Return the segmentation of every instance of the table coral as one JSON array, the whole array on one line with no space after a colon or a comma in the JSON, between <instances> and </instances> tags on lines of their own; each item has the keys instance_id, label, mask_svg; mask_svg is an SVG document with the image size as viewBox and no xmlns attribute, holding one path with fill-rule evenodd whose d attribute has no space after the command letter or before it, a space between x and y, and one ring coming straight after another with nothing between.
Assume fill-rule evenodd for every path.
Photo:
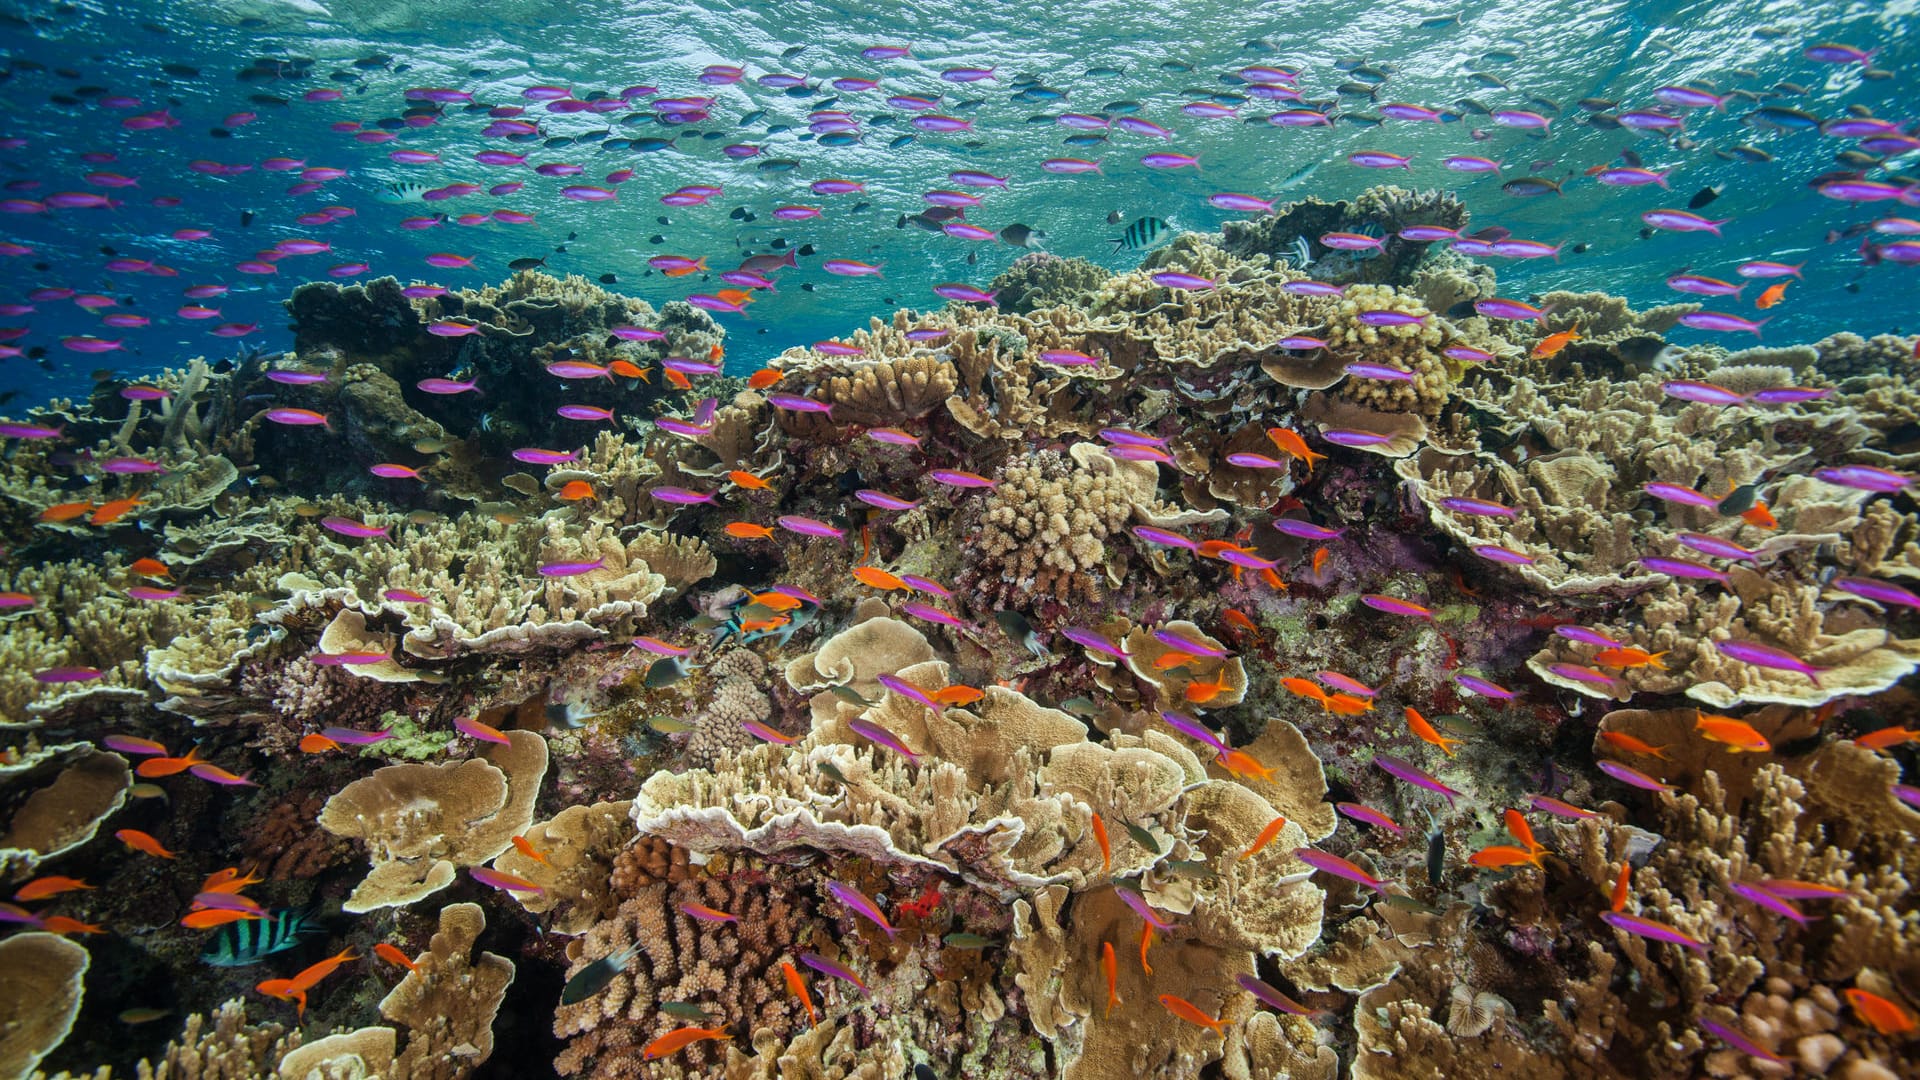
<instances>
[{"instance_id":1,"label":"table coral","mask_svg":"<svg viewBox=\"0 0 1920 1080\"><path fill-rule=\"evenodd\" d=\"M80 1010L90 958L86 948L55 934L31 931L0 939L0 1018L0 1074L23 1077L65 1040Z\"/></svg>"}]
</instances>

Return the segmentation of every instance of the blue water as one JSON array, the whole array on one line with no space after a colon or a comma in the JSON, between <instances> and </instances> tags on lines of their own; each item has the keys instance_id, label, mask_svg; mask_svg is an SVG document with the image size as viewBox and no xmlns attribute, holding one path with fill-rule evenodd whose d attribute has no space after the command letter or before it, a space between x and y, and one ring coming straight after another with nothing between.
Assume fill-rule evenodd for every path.
<instances>
[{"instance_id":1,"label":"blue water","mask_svg":"<svg viewBox=\"0 0 1920 1080\"><path fill-rule=\"evenodd\" d=\"M106 293L154 322L144 329L103 330L89 313L61 300L0 323L29 329L17 346L47 351L2 362L0 388L21 392L12 408L83 389L98 366L129 374L291 341L280 300L336 263L368 262L376 274L466 287L500 280L512 258L547 256L549 271L617 276L616 289L657 303L721 285L649 274L644 260L658 254L704 255L717 271L779 239L816 250L742 317L727 314L730 368L750 368L782 349L850 330L898 306L935 307L934 283L984 284L1022 252L896 226L958 167L1012 178L967 217L994 230L1016 221L1046 231L1048 250L1125 268L1138 256L1111 250L1109 217L1161 216L1186 229L1213 230L1230 217L1205 201L1220 190L1271 196L1278 181L1314 161L1322 167L1280 198L1349 196L1374 183L1456 187L1480 224L1587 250L1558 262L1499 265L1506 296L1563 288L1619 292L1640 306L1682 298L1661 283L1679 267L1726 278L1744 258L1808 264L1766 331L1767 342L1810 341L1843 328L1871 334L1911 324L1915 268L1861 265L1857 239L1828 235L1888 213L1885 203L1851 207L1806 187L1851 141L1742 125L1750 101L1688 118L1689 148L1581 125L1577 100L1592 95L1650 108L1655 87L1692 80L1760 92L1785 80L1808 90L1770 102L1833 118L1850 106L1910 122L1920 22L1914 3L1322 3L1301 5L1078 3L1042 20L1031 3L490 3L485 6L425 3L148 3L45 8L0 30L10 77L0 84L8 181L39 182L10 198L93 190L81 177L97 168L139 178L119 208L0 215L0 238L32 246L33 254L0 261L0 304L46 285ZM1252 62L1306 67L1299 85L1310 99L1334 98L1343 56L1391 71L1375 102L1342 97L1341 112L1401 101L1444 107L1470 96L1494 109L1546 110L1535 94L1561 106L1544 140L1470 115L1459 123L1279 129L1258 121L1276 106L1249 101L1236 120L1183 117L1182 103L1242 90L1230 73ZM329 126L400 116L408 87L458 87L482 103L523 105L548 139L611 129L613 138L678 137L673 149L651 153L481 138L487 115L450 105L438 124L367 146ZM674 127L591 114L553 115L519 91L542 83L616 94L634 84L717 99L710 120ZM1030 119L1122 100L1177 133L1173 144L1116 131L1102 147L1064 147L1070 129ZM888 148L910 117L883 104L888 93L945 94L942 109L972 120L973 131ZM1522 199L1438 165L1450 153L1505 160L1505 177L1572 174L1564 195ZM1725 185L1705 216L1732 219L1722 236L1639 233L1642 210L1678 206L1707 185ZM314 194L287 196L294 174L261 170L215 178L187 170L193 160L256 165L276 155L349 170ZM236 343L173 315L187 284L229 283L221 318L261 327ZM526 181L515 195L388 206L374 196L389 182L438 184ZM1672 190L1603 188L1580 174L1629 147L1671 176ZM880 91L795 97L754 84L766 72L879 78ZM802 141L808 112L834 97L863 124L863 142L843 148ZM537 214L537 223L400 231L405 216L486 212L500 205ZM287 258L271 278L236 273L235 262L291 236L329 241L332 253ZM583 176L560 180L472 162L487 147L585 167ZM1801 57L1816 40L1883 49L1873 62L1889 79ZM557 192L626 167L636 172L613 203L572 203ZM243 82L235 76L256 57L312 57L301 77ZM102 248L178 269L178 277L107 273ZM82 86L140 98L139 109L54 103ZM725 188L704 207L667 209L657 197L687 183ZM1344 156L1368 148L1412 156L1411 171L1358 169ZM884 264L882 279L833 278L818 267L829 256ZM1048 176L1037 163L1054 155L1100 159L1104 175ZM59 339L80 333L125 340L125 350L96 357L65 350ZM1168 148L1198 156L1202 169L1148 170L1139 155ZM1023 72L1068 95L1064 101L1015 101L1011 87ZM170 130L124 131L122 117L163 107L181 122ZM746 80L718 88L695 81L704 64L742 64ZM813 196L806 185L829 176L864 181L865 195ZM956 86L938 75L951 65L994 67L997 81ZM1724 161L1712 152L1744 142L1775 155L1768 165ZM819 219L782 225L767 212L789 202L825 207ZM336 204L357 215L319 228L294 224L294 216ZM402 167L387 158L394 147L437 151L443 163ZM474 256L472 268L440 271L422 261L432 251ZM911 43L910 58L868 62L862 46ZM740 141L764 146L760 159L727 160L719 148ZM259 118L216 139L223 117L245 109ZM1497 74L1511 89L1476 86L1469 72ZM171 232L209 228L211 240L180 243ZM1456 12L1460 23L1426 30L1420 20ZM798 159L789 173L758 169L768 158ZM323 87L342 90L340 102L302 100ZM113 151L113 164L83 163L86 151ZM200 69L197 78L165 73L163 62ZM1752 317L1756 287L1732 310ZM386 66L354 67L376 53L392 56Z\"/></svg>"}]
</instances>

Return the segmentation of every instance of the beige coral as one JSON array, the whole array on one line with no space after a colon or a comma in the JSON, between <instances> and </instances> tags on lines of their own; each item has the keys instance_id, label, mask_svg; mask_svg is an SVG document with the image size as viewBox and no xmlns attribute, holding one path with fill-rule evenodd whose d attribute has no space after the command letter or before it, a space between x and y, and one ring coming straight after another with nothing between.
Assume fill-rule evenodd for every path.
<instances>
[{"instance_id":1,"label":"beige coral","mask_svg":"<svg viewBox=\"0 0 1920 1080\"><path fill-rule=\"evenodd\" d=\"M532 824L523 834L529 845L543 857L539 860L512 847L495 858L494 868L540 885L540 893L513 892L512 896L527 910L539 914L557 911L550 924L554 933L577 934L611 911L617 902L609 885L615 859L634 834L630 818L631 800L568 807L549 821Z\"/></svg>"},{"instance_id":2,"label":"beige coral","mask_svg":"<svg viewBox=\"0 0 1920 1080\"><path fill-rule=\"evenodd\" d=\"M457 903L444 906L428 949L414 959L415 966L380 1002L381 1015L408 1028L408 1040L395 1061L395 1075L410 1080L454 1080L470 1075L491 1057L494 1047L493 1024L516 973L513 962L489 951L473 955L477 939L486 926L484 910L476 903Z\"/></svg>"},{"instance_id":3,"label":"beige coral","mask_svg":"<svg viewBox=\"0 0 1920 1080\"><path fill-rule=\"evenodd\" d=\"M32 931L0 939L0 1075L25 1076L66 1038L82 1005L85 977L90 961L87 949L56 934Z\"/></svg>"}]
</instances>

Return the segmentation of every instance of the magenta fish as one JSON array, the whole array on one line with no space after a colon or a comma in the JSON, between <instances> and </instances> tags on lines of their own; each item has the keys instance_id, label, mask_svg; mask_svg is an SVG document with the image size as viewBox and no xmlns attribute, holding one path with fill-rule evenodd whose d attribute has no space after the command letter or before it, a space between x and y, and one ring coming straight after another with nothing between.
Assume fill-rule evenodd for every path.
<instances>
[{"instance_id":1,"label":"magenta fish","mask_svg":"<svg viewBox=\"0 0 1920 1080\"><path fill-rule=\"evenodd\" d=\"M827 890L837 899L882 929L891 940L898 933L897 929L891 925L878 905L857 888L837 881L829 881Z\"/></svg>"},{"instance_id":2,"label":"magenta fish","mask_svg":"<svg viewBox=\"0 0 1920 1080\"><path fill-rule=\"evenodd\" d=\"M802 952L797 955L802 963L816 971L852 984L865 996L871 997L870 990L853 972L843 966L812 952Z\"/></svg>"},{"instance_id":3,"label":"magenta fish","mask_svg":"<svg viewBox=\"0 0 1920 1080\"><path fill-rule=\"evenodd\" d=\"M1725 586L1730 580L1727 573L1716 568L1685 560L1648 556L1637 560L1639 566L1649 571L1675 577L1698 580L1713 580Z\"/></svg>"},{"instance_id":4,"label":"magenta fish","mask_svg":"<svg viewBox=\"0 0 1920 1080\"><path fill-rule=\"evenodd\" d=\"M904 614L928 621L961 629L971 629L970 625L952 614L924 604L909 601L898 604L898 609Z\"/></svg>"},{"instance_id":5,"label":"magenta fish","mask_svg":"<svg viewBox=\"0 0 1920 1080\"><path fill-rule=\"evenodd\" d=\"M997 486L997 481L971 472L942 469L929 471L928 477L938 483L965 489L992 488Z\"/></svg>"},{"instance_id":6,"label":"magenta fish","mask_svg":"<svg viewBox=\"0 0 1920 1080\"><path fill-rule=\"evenodd\" d=\"M912 700L937 714L944 713L944 705L930 697L925 691L911 683L892 674L880 674L876 680L881 686L892 692Z\"/></svg>"},{"instance_id":7,"label":"magenta fish","mask_svg":"<svg viewBox=\"0 0 1920 1080\"><path fill-rule=\"evenodd\" d=\"M1604 911L1599 914L1601 919L1620 931L1653 940L1678 945L1705 954L1707 948L1705 944L1690 937L1670 925L1624 912Z\"/></svg>"},{"instance_id":8,"label":"magenta fish","mask_svg":"<svg viewBox=\"0 0 1920 1080\"><path fill-rule=\"evenodd\" d=\"M881 509L893 511L910 511L921 505L921 500L908 500L883 492L871 489L860 489L855 492L855 497L861 501Z\"/></svg>"},{"instance_id":9,"label":"magenta fish","mask_svg":"<svg viewBox=\"0 0 1920 1080\"><path fill-rule=\"evenodd\" d=\"M1631 786L1654 792L1671 792L1676 789L1639 770L1609 759L1603 759L1597 762L1597 767L1606 774Z\"/></svg>"},{"instance_id":10,"label":"magenta fish","mask_svg":"<svg viewBox=\"0 0 1920 1080\"><path fill-rule=\"evenodd\" d=\"M321 734L327 738L344 745L374 745L392 737L391 731L383 730L371 732L357 729L334 727L322 728Z\"/></svg>"},{"instance_id":11,"label":"magenta fish","mask_svg":"<svg viewBox=\"0 0 1920 1080\"><path fill-rule=\"evenodd\" d=\"M1324 542L1342 537L1346 530L1342 528L1330 528L1300 519L1290 518L1280 518L1273 521L1273 527L1283 534L1301 539Z\"/></svg>"},{"instance_id":12,"label":"magenta fish","mask_svg":"<svg viewBox=\"0 0 1920 1080\"><path fill-rule=\"evenodd\" d=\"M1176 925L1157 914L1141 895L1126 887L1115 885L1114 890L1115 894L1153 928L1162 932L1172 930Z\"/></svg>"},{"instance_id":13,"label":"magenta fish","mask_svg":"<svg viewBox=\"0 0 1920 1080\"><path fill-rule=\"evenodd\" d=\"M796 515L782 515L776 519L776 524L784 530L801 535L826 538L843 539L846 530L813 518Z\"/></svg>"},{"instance_id":14,"label":"magenta fish","mask_svg":"<svg viewBox=\"0 0 1920 1080\"><path fill-rule=\"evenodd\" d=\"M1466 497L1448 497L1440 499L1437 505L1447 510L1472 516L1486 516L1510 518L1516 517L1518 512L1513 508L1488 501Z\"/></svg>"},{"instance_id":15,"label":"magenta fish","mask_svg":"<svg viewBox=\"0 0 1920 1080\"><path fill-rule=\"evenodd\" d=\"M544 891L541 887L516 876L497 871L483 866L474 866L469 868L469 873L475 881L493 888L511 892L521 892L540 893Z\"/></svg>"},{"instance_id":16,"label":"magenta fish","mask_svg":"<svg viewBox=\"0 0 1920 1080\"><path fill-rule=\"evenodd\" d=\"M1154 630L1154 639L1169 648L1196 656L1225 657L1230 655L1230 651L1223 648L1200 641L1168 628Z\"/></svg>"},{"instance_id":17,"label":"magenta fish","mask_svg":"<svg viewBox=\"0 0 1920 1080\"><path fill-rule=\"evenodd\" d=\"M1180 534L1152 526L1134 526L1131 530L1136 537L1156 545L1178 547L1197 552L1199 548L1198 542Z\"/></svg>"},{"instance_id":18,"label":"magenta fish","mask_svg":"<svg viewBox=\"0 0 1920 1080\"><path fill-rule=\"evenodd\" d=\"M1125 659L1130 655L1105 636L1094 631L1075 626L1069 626L1061 629L1062 636L1090 650L1119 659Z\"/></svg>"},{"instance_id":19,"label":"magenta fish","mask_svg":"<svg viewBox=\"0 0 1920 1080\"><path fill-rule=\"evenodd\" d=\"M1360 804L1349 802L1335 803L1336 810L1341 814L1351 819L1386 830L1396 836L1404 836L1404 828L1385 814L1373 808Z\"/></svg>"},{"instance_id":20,"label":"magenta fish","mask_svg":"<svg viewBox=\"0 0 1920 1080\"><path fill-rule=\"evenodd\" d=\"M597 559L586 562L565 562L543 563L538 566L538 571L543 577L566 577L582 575L603 568L605 559Z\"/></svg>"},{"instance_id":21,"label":"magenta fish","mask_svg":"<svg viewBox=\"0 0 1920 1080\"><path fill-rule=\"evenodd\" d=\"M1160 716L1167 724L1183 734L1209 745L1222 755L1226 754L1231 748L1221 737L1193 718L1177 712L1161 711Z\"/></svg>"},{"instance_id":22,"label":"magenta fish","mask_svg":"<svg viewBox=\"0 0 1920 1080\"><path fill-rule=\"evenodd\" d=\"M1457 685L1472 692L1492 699L1506 701L1513 700L1516 696L1514 692L1477 676L1466 674L1458 674L1453 678Z\"/></svg>"},{"instance_id":23,"label":"magenta fish","mask_svg":"<svg viewBox=\"0 0 1920 1080\"><path fill-rule=\"evenodd\" d=\"M846 721L848 728L859 736L893 751L910 760L917 760L919 755L906 746L898 736L881 725L857 716Z\"/></svg>"},{"instance_id":24,"label":"magenta fish","mask_svg":"<svg viewBox=\"0 0 1920 1080\"><path fill-rule=\"evenodd\" d=\"M648 490L648 494L657 501L682 505L709 504L714 502L717 493L709 492L705 493L670 485L662 485Z\"/></svg>"},{"instance_id":25,"label":"magenta fish","mask_svg":"<svg viewBox=\"0 0 1920 1080\"><path fill-rule=\"evenodd\" d=\"M1730 892L1758 906L1788 918L1802 926L1809 925L1810 919L1806 914L1787 900L1755 885L1737 882L1730 882L1727 887Z\"/></svg>"},{"instance_id":26,"label":"magenta fish","mask_svg":"<svg viewBox=\"0 0 1920 1080\"><path fill-rule=\"evenodd\" d=\"M1574 806L1559 799L1544 795L1535 795L1530 797L1529 804L1533 809L1571 820L1580 820L1600 817L1598 813Z\"/></svg>"},{"instance_id":27,"label":"magenta fish","mask_svg":"<svg viewBox=\"0 0 1920 1080\"><path fill-rule=\"evenodd\" d=\"M372 526L349 518L338 516L322 517L320 524L327 529L340 535L356 538L367 539L388 536L391 527Z\"/></svg>"},{"instance_id":28,"label":"magenta fish","mask_svg":"<svg viewBox=\"0 0 1920 1080\"><path fill-rule=\"evenodd\" d=\"M34 672L32 677L35 681L45 684L62 684L91 681L102 677L104 673L97 668L74 666L49 668Z\"/></svg>"},{"instance_id":29,"label":"magenta fish","mask_svg":"<svg viewBox=\"0 0 1920 1080\"><path fill-rule=\"evenodd\" d=\"M1295 848L1294 856L1316 870L1332 874L1374 890L1383 897L1387 895L1385 882L1367 873L1354 863L1346 859L1308 847Z\"/></svg>"},{"instance_id":30,"label":"magenta fish","mask_svg":"<svg viewBox=\"0 0 1920 1080\"><path fill-rule=\"evenodd\" d=\"M1713 646L1720 654L1741 662L1768 669L1792 672L1803 675L1816 687L1820 685L1818 676L1827 669L1815 667L1782 650L1750 641L1724 640L1713 642Z\"/></svg>"},{"instance_id":31,"label":"magenta fish","mask_svg":"<svg viewBox=\"0 0 1920 1080\"><path fill-rule=\"evenodd\" d=\"M1789 1061L1765 1049L1737 1030L1706 1017L1698 1017L1697 1022L1701 1028L1735 1049L1762 1061L1791 1069L1792 1065Z\"/></svg>"},{"instance_id":32,"label":"magenta fish","mask_svg":"<svg viewBox=\"0 0 1920 1080\"><path fill-rule=\"evenodd\" d=\"M1376 754L1372 762L1393 777L1441 795L1445 798L1449 806L1453 806L1453 800L1461 794L1405 760L1392 755Z\"/></svg>"},{"instance_id":33,"label":"magenta fish","mask_svg":"<svg viewBox=\"0 0 1920 1080\"><path fill-rule=\"evenodd\" d=\"M1419 604L1393 597L1380 594L1363 594L1360 599L1366 606L1386 613L1404 616L1432 620L1433 614L1431 610Z\"/></svg>"}]
</instances>

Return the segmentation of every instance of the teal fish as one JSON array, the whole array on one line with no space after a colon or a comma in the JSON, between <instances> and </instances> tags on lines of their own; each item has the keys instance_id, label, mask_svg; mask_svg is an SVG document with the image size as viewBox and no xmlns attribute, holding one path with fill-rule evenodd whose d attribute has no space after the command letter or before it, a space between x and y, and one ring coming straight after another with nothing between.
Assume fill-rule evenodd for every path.
<instances>
[{"instance_id":1,"label":"teal fish","mask_svg":"<svg viewBox=\"0 0 1920 1080\"><path fill-rule=\"evenodd\" d=\"M593 997L605 989L618 975L622 974L641 947L637 943L626 949L595 961L569 979L563 988L560 1000L561 1005L573 1005Z\"/></svg>"},{"instance_id":2,"label":"teal fish","mask_svg":"<svg viewBox=\"0 0 1920 1080\"><path fill-rule=\"evenodd\" d=\"M1046 657L1050 655L1046 647L1039 642L1037 632L1023 615L1016 611L1005 610L996 612L994 618L1008 638L1034 655L1040 657Z\"/></svg>"},{"instance_id":3,"label":"teal fish","mask_svg":"<svg viewBox=\"0 0 1920 1080\"><path fill-rule=\"evenodd\" d=\"M850 704L865 708L876 704L871 700L867 699L849 686L840 684L832 684L825 689L837 698Z\"/></svg>"},{"instance_id":4,"label":"teal fish","mask_svg":"<svg viewBox=\"0 0 1920 1080\"><path fill-rule=\"evenodd\" d=\"M1058 708L1083 719L1090 718L1098 714L1098 708L1096 704L1091 698L1083 696L1077 696L1065 700L1059 703Z\"/></svg>"},{"instance_id":5,"label":"teal fish","mask_svg":"<svg viewBox=\"0 0 1920 1080\"><path fill-rule=\"evenodd\" d=\"M211 945L200 955L203 962L216 967L246 967L260 962L267 956L294 948L298 945L300 936L318 930L310 924L312 912L283 909L260 919L247 919L227 924L217 929Z\"/></svg>"},{"instance_id":6,"label":"teal fish","mask_svg":"<svg viewBox=\"0 0 1920 1080\"><path fill-rule=\"evenodd\" d=\"M849 781L833 762L824 760L818 763L820 772L844 786L850 786Z\"/></svg>"},{"instance_id":7,"label":"teal fish","mask_svg":"<svg viewBox=\"0 0 1920 1080\"><path fill-rule=\"evenodd\" d=\"M1157 856L1163 853L1158 840L1147 830L1131 823L1123 823L1126 830L1133 840L1152 854Z\"/></svg>"},{"instance_id":8,"label":"teal fish","mask_svg":"<svg viewBox=\"0 0 1920 1080\"><path fill-rule=\"evenodd\" d=\"M679 1019L703 1023L708 1022L711 1018L709 1013L699 1005L689 1002L676 1002L663 1002L659 1007L659 1011Z\"/></svg>"}]
</instances>

